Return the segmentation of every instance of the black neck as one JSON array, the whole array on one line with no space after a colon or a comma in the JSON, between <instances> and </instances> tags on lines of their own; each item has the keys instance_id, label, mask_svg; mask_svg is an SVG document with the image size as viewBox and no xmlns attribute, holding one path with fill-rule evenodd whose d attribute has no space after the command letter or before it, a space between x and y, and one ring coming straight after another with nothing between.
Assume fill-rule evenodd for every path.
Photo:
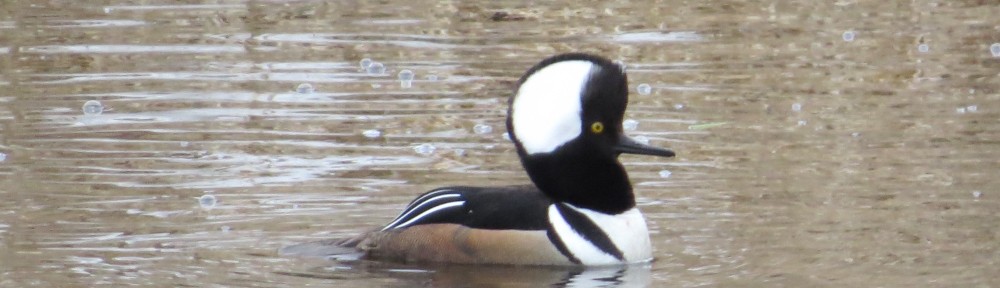
<instances>
[{"instance_id":1,"label":"black neck","mask_svg":"<svg viewBox=\"0 0 1000 288\"><path fill-rule=\"evenodd\" d=\"M602 154L576 153L581 155L556 155L556 153L568 153L576 149L558 149L551 154L535 155L527 157L522 157L522 162L532 180L539 189L555 201L567 203L577 207L589 209L609 214L618 214L635 207L634 195L626 172L620 163L615 158L595 156Z\"/></svg>"}]
</instances>

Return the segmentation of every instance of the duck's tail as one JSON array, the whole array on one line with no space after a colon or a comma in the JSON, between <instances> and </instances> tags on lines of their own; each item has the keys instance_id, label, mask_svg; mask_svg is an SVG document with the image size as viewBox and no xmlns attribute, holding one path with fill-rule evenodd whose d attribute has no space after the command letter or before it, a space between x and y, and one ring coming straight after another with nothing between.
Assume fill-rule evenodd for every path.
<instances>
[{"instance_id":1,"label":"duck's tail","mask_svg":"<svg viewBox=\"0 0 1000 288\"><path fill-rule=\"evenodd\" d=\"M358 244L364 239L368 233L364 233L354 237L329 239L311 242L296 244L280 248L277 252L283 256L288 256L312 258L323 258L335 260L359 260L365 253L358 248Z\"/></svg>"}]
</instances>

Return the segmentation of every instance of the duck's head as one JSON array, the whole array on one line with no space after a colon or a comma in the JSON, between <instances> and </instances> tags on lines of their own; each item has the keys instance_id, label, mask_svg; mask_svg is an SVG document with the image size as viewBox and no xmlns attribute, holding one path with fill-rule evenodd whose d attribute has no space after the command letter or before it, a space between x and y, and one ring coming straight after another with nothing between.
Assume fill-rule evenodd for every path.
<instances>
[{"instance_id":1,"label":"duck's head","mask_svg":"<svg viewBox=\"0 0 1000 288\"><path fill-rule=\"evenodd\" d=\"M622 153L641 154L668 157L675 156L673 151L643 144L624 135L622 122L628 99L627 77L622 67L602 57L586 54L573 53L554 56L544 60L527 71L519 81L515 94L511 99L507 122L508 132L515 145L527 172L536 186L556 200L565 201L578 205L587 206L592 202L611 199L601 199L594 194L628 194L627 202L607 205L610 210L620 210L621 206L633 206L634 202L627 175L616 158Z\"/></svg>"}]
</instances>

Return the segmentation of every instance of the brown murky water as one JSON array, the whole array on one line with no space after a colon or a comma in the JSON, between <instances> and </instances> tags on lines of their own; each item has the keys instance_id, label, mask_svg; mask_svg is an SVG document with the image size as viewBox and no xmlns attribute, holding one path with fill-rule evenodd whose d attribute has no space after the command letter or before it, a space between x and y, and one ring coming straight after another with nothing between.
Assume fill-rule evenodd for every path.
<instances>
[{"instance_id":1,"label":"brown murky water","mask_svg":"<svg viewBox=\"0 0 1000 288\"><path fill-rule=\"evenodd\" d=\"M989 287L1000 285L1000 66L1000 5L994 1L657 1L544 5L494 2L411 1L396 3L289 1L165 1L119 2L7 1L0 10L0 287L145 286L355 287L460 286L790 286L794 287L921 286ZM636 127L627 133L679 152L676 159L624 156L652 234L657 261L645 266L596 269L428 266L302 260L276 256L282 245L353 234L385 223L418 193L444 185L499 185L527 182L501 124L513 83L525 69L546 56L567 51L588 51L626 62L633 90L628 116ZM364 57L385 65L383 74L370 74L358 65ZM396 77L404 68L416 74L410 88L403 87ZM637 94L640 84L649 84L650 94Z\"/></svg>"}]
</instances>

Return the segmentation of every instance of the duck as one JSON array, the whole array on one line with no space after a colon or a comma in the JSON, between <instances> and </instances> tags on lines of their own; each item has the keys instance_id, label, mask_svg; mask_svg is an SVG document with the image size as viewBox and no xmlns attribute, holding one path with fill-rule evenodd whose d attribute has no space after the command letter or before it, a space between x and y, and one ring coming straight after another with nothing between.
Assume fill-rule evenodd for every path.
<instances>
[{"instance_id":1,"label":"duck","mask_svg":"<svg viewBox=\"0 0 1000 288\"><path fill-rule=\"evenodd\" d=\"M565 53L546 58L527 70L518 81L507 110L506 128L531 184L489 187L456 186L433 189L417 197L406 206L399 215L382 227L349 238L324 240L293 245L280 249L281 255L334 258L338 255L356 254L360 259L412 263L593 266L629 264L649 262L653 259L651 243L645 218L636 205L635 195L626 170L618 158L622 153L666 157L676 156L672 150L645 144L625 135L622 123L628 100L628 83L625 68L604 57L585 53Z\"/></svg>"}]
</instances>

